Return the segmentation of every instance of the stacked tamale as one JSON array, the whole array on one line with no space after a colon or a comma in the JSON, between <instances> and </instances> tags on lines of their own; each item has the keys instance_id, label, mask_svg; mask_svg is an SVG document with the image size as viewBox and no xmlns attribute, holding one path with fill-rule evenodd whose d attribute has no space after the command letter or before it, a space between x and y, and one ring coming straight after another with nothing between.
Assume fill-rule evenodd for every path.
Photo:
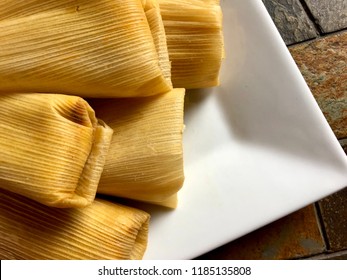
<instances>
[{"instance_id":1,"label":"stacked tamale","mask_svg":"<svg viewBox=\"0 0 347 280\"><path fill-rule=\"evenodd\" d=\"M1 259L142 259L147 246L150 215L142 210L115 202L115 197L156 204L175 209L177 205L177 194L184 182L183 154L184 106L185 88L199 88L217 85L223 52L223 42L219 1L205 0L174 1L166 0L88 0L68 1L12 0L0 2L0 253Z\"/></svg>"},{"instance_id":2,"label":"stacked tamale","mask_svg":"<svg viewBox=\"0 0 347 280\"><path fill-rule=\"evenodd\" d=\"M0 1L0 44L1 48L0 57L0 92L49 92L69 94L74 94L84 97L129 97L151 95L167 92L172 89L171 82L167 76L166 63L159 63L159 59L165 59L165 56L158 56L144 8L140 0L129 0L125 2L120 0L81 0L77 1L63 0L55 1L25 0L13 0L9 1ZM149 11L151 21L155 22L154 17L159 15ZM154 27L155 36L160 36Z\"/></svg>"},{"instance_id":3,"label":"stacked tamale","mask_svg":"<svg viewBox=\"0 0 347 280\"><path fill-rule=\"evenodd\" d=\"M220 0L158 0L160 4L161 13L165 29L168 48L170 59L172 63L172 82L174 87L190 89L211 87L219 85L219 72L224 54L224 44L222 32L222 11L219 4Z\"/></svg>"}]
</instances>

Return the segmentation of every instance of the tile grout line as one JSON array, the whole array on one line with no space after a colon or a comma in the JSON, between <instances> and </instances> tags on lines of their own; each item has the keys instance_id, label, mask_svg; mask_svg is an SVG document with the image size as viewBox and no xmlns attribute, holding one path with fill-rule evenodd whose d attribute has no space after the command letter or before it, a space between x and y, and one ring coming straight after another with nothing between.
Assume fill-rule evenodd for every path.
<instances>
[{"instance_id":1,"label":"tile grout line","mask_svg":"<svg viewBox=\"0 0 347 280\"><path fill-rule=\"evenodd\" d=\"M322 257L337 257L341 255L342 254L347 254L347 250L338 250L340 251L336 251L329 253L325 253L324 255L324 253L313 255L307 258L308 259L322 259Z\"/></svg>"},{"instance_id":2,"label":"tile grout line","mask_svg":"<svg viewBox=\"0 0 347 280\"><path fill-rule=\"evenodd\" d=\"M320 39L322 37L315 37L317 38L306 39L299 42L296 42L289 44L286 45L288 48L296 46L302 44L313 42Z\"/></svg>"},{"instance_id":3,"label":"tile grout line","mask_svg":"<svg viewBox=\"0 0 347 280\"><path fill-rule=\"evenodd\" d=\"M347 250L340 250L338 251L332 252L320 253L307 256L296 258L290 259L293 260L317 260L326 259L326 257L331 257L340 256L342 254L347 254Z\"/></svg>"},{"instance_id":4,"label":"tile grout line","mask_svg":"<svg viewBox=\"0 0 347 280\"><path fill-rule=\"evenodd\" d=\"M310 9L305 0L299 0L299 1L301 4L308 17L313 24L314 28L315 27L317 35L321 35L324 34L321 28L313 14Z\"/></svg>"},{"instance_id":5,"label":"tile grout line","mask_svg":"<svg viewBox=\"0 0 347 280\"><path fill-rule=\"evenodd\" d=\"M316 214L318 227L321 234L326 247L325 249L325 253L330 252L330 243L327 234L323 219L323 218L319 204L319 202L315 202L314 205L315 212Z\"/></svg>"},{"instance_id":6,"label":"tile grout line","mask_svg":"<svg viewBox=\"0 0 347 280\"><path fill-rule=\"evenodd\" d=\"M316 38L307 39L302 41L293 43L291 44L287 44L287 47L292 47L303 44L313 42L318 41L327 37L331 37L332 36L341 34L345 32L347 32L347 28L343 28L345 29L342 29L334 31L331 32L318 35Z\"/></svg>"}]
</instances>

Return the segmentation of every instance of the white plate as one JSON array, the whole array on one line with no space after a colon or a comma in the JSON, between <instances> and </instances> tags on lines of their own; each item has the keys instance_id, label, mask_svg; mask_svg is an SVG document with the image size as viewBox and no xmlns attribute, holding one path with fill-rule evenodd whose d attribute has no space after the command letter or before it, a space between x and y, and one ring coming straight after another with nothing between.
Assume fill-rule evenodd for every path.
<instances>
[{"instance_id":1,"label":"white plate","mask_svg":"<svg viewBox=\"0 0 347 280\"><path fill-rule=\"evenodd\" d=\"M265 8L260 0L221 0L224 14L224 28L227 57L223 65L220 87L207 90L201 93L188 95L186 105L184 143L186 181L179 195L179 207L173 211L165 211L161 208L149 208L152 215L148 247L144 259L191 259L239 237L343 188L347 185L347 159L283 42Z\"/></svg>"}]
</instances>

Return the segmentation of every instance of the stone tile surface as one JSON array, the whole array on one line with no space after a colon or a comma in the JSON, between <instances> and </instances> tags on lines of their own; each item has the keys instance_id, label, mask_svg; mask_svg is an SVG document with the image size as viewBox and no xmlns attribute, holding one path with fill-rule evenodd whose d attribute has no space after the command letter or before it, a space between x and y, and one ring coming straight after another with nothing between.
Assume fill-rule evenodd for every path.
<instances>
[{"instance_id":1,"label":"stone tile surface","mask_svg":"<svg viewBox=\"0 0 347 280\"><path fill-rule=\"evenodd\" d=\"M311 257L310 257L306 259L321 260L347 260L347 252L345 249L344 251L340 251L332 253L329 253L321 254Z\"/></svg>"},{"instance_id":2,"label":"stone tile surface","mask_svg":"<svg viewBox=\"0 0 347 280\"><path fill-rule=\"evenodd\" d=\"M320 39L290 47L289 49L291 53L320 107L338 139L347 138L347 31L335 35L323 37Z\"/></svg>"},{"instance_id":3,"label":"stone tile surface","mask_svg":"<svg viewBox=\"0 0 347 280\"><path fill-rule=\"evenodd\" d=\"M319 26L322 32L325 33L336 31L347 28L347 0L304 0L311 12L314 17L316 22Z\"/></svg>"},{"instance_id":4,"label":"stone tile surface","mask_svg":"<svg viewBox=\"0 0 347 280\"><path fill-rule=\"evenodd\" d=\"M329 249L332 251L347 249L347 186L345 189L324 199L319 201L319 205L323 221L326 234L329 244Z\"/></svg>"},{"instance_id":5,"label":"stone tile surface","mask_svg":"<svg viewBox=\"0 0 347 280\"><path fill-rule=\"evenodd\" d=\"M309 206L293 213L277 221L251 233L241 238L199 257L198 259L229 259L233 260L240 259L250 259L255 260L264 259L268 260L273 259L290 259L313 255L324 252L325 246L317 221L314 205Z\"/></svg>"},{"instance_id":6,"label":"stone tile surface","mask_svg":"<svg viewBox=\"0 0 347 280\"><path fill-rule=\"evenodd\" d=\"M303 41L314 38L317 36L314 26L308 17L303 8L299 0L263 0L264 3L283 39L287 45Z\"/></svg>"},{"instance_id":7,"label":"stone tile surface","mask_svg":"<svg viewBox=\"0 0 347 280\"><path fill-rule=\"evenodd\" d=\"M339 141L342 147L346 154L347 156L347 137L346 139L342 139Z\"/></svg>"}]
</instances>

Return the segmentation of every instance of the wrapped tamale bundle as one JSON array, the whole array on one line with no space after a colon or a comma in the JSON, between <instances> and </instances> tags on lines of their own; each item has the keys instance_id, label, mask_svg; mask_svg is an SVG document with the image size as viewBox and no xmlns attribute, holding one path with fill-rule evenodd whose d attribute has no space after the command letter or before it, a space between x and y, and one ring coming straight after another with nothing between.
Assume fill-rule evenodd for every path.
<instances>
[{"instance_id":1,"label":"wrapped tamale bundle","mask_svg":"<svg viewBox=\"0 0 347 280\"><path fill-rule=\"evenodd\" d=\"M165 39L164 28L155 27L161 20L158 5L148 5L146 1L134 0L87 0L71 1L67 0L51 1L29 0L0 1L0 92L50 92L77 95L84 97L128 97L144 95L152 95L167 92L172 89L170 74L167 68L169 64L167 50L163 44L157 47L158 39Z\"/></svg>"},{"instance_id":2,"label":"wrapped tamale bundle","mask_svg":"<svg viewBox=\"0 0 347 280\"><path fill-rule=\"evenodd\" d=\"M172 86L171 79L171 64L169 60L169 57L167 45L165 29L161 15L159 4L157 0L142 0L147 19L149 25L159 58L159 64L164 76L167 80Z\"/></svg>"},{"instance_id":3,"label":"wrapped tamale bundle","mask_svg":"<svg viewBox=\"0 0 347 280\"><path fill-rule=\"evenodd\" d=\"M184 89L175 89L171 92L151 97L127 99L91 100L91 105L97 113L114 131L109 151L97 191L99 193L149 202L175 208L177 199L175 195L182 186L184 181L182 136L184 126L183 121Z\"/></svg>"},{"instance_id":4,"label":"wrapped tamale bundle","mask_svg":"<svg viewBox=\"0 0 347 280\"><path fill-rule=\"evenodd\" d=\"M0 259L54 259L58 260L69 259L141 259L147 247L149 214L143 211L96 198L92 204L84 208L76 208L62 209L45 206L25 197L0 189Z\"/></svg>"},{"instance_id":5,"label":"wrapped tamale bundle","mask_svg":"<svg viewBox=\"0 0 347 280\"><path fill-rule=\"evenodd\" d=\"M111 128L96 118L94 111L85 100L80 97L56 94L1 94L0 102L0 187L28 197L46 205L58 207L83 207L89 204L94 200L98 183L103 169L113 132Z\"/></svg>"},{"instance_id":6,"label":"wrapped tamale bundle","mask_svg":"<svg viewBox=\"0 0 347 280\"><path fill-rule=\"evenodd\" d=\"M150 203L160 205L168 208L172 208L173 209L177 207L178 201L178 197L176 192L175 194L162 201L157 202L155 201Z\"/></svg>"},{"instance_id":7,"label":"wrapped tamale bundle","mask_svg":"<svg viewBox=\"0 0 347 280\"><path fill-rule=\"evenodd\" d=\"M165 29L170 60L172 64L171 72L172 76L172 83L175 88L187 88L185 89L212 87L219 85L219 74L222 60L224 56L224 43L222 29L222 11L220 5L219 0L158 0Z\"/></svg>"}]
</instances>

